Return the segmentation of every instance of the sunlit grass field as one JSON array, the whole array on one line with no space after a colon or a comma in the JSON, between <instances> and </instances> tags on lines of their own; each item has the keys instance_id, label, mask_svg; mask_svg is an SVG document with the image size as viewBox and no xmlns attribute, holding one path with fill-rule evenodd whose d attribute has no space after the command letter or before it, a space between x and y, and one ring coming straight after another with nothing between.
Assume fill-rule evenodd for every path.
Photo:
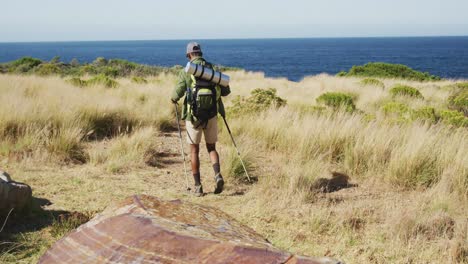
<instances>
[{"instance_id":1,"label":"sunlit grass field","mask_svg":"<svg viewBox=\"0 0 468 264\"><path fill-rule=\"evenodd\" d=\"M452 80L420 82L391 79L366 80L362 78L321 75L308 77L297 83L282 79L265 78L261 73L230 71L232 94L224 99L228 114L228 120L254 182L247 183L226 129L221 128L220 148L222 171L227 181L226 191L221 196L209 195L203 198L195 198L184 192L183 166L175 135L175 114L169 98L176 80L175 74L166 73L144 79L118 78L112 88L98 82L83 87L68 78L10 75L0 75L0 167L9 172L15 180L31 184L34 196L52 201L44 210L63 210L92 216L114 201L136 193L145 193L168 199L182 199L218 207L266 237L277 247L299 254L332 257L351 263L466 263L468 259L468 141L467 118L451 98L466 91L466 82ZM34 262L54 242L74 226L64 226L53 218L50 224L12 234L6 229L0 245L0 262ZM330 192L317 183L323 178L331 178L333 173L348 175L350 183L347 188ZM207 163L201 168L207 183L211 174ZM161 165L169 154L174 156L171 163ZM14 222L6 226L14 229Z\"/></svg>"}]
</instances>

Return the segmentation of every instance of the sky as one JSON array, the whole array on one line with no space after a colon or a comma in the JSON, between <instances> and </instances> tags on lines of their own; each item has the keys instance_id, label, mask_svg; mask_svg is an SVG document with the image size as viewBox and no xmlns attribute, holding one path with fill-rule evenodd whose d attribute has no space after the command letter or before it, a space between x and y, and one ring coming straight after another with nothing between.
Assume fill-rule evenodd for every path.
<instances>
[{"instance_id":1,"label":"sky","mask_svg":"<svg viewBox=\"0 0 468 264\"><path fill-rule=\"evenodd\" d=\"M190 39L251 38L355 37L412 36L453 36L468 35L468 0L286 0L235 0L231 1L201 0L194 1L184 0L84 0L77 1L67 0L0 0L0 42L51 41L125 40Z\"/></svg>"}]
</instances>

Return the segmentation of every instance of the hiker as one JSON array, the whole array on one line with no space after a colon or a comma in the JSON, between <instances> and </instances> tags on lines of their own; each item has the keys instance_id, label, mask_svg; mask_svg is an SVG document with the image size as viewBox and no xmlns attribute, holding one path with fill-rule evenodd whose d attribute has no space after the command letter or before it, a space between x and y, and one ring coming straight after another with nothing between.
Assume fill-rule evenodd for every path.
<instances>
[{"instance_id":1,"label":"hiker","mask_svg":"<svg viewBox=\"0 0 468 264\"><path fill-rule=\"evenodd\" d=\"M215 146L218 139L218 133L217 114L225 116L224 106L220 97L230 95L230 86L225 87L208 82L188 74L182 69L178 76L178 80L171 99L175 105L185 94L182 110L182 119L186 121L187 141L190 145L191 159L191 165L195 188L194 191L196 196L203 196L203 188L201 183L199 153L199 147L201 140L203 134L214 171L216 184L214 192L216 194L223 192L224 180L220 171L220 165L219 156ZM189 61L195 64L199 64L212 69L213 65L205 60L200 45L194 41L187 44L186 56Z\"/></svg>"}]
</instances>

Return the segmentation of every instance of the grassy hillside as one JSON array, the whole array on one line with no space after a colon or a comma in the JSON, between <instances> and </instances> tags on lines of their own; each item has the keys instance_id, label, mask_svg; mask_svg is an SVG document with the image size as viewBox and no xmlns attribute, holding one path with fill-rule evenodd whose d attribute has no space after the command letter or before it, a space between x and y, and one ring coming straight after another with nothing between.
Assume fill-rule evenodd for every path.
<instances>
[{"instance_id":1,"label":"grassy hillside","mask_svg":"<svg viewBox=\"0 0 468 264\"><path fill-rule=\"evenodd\" d=\"M225 101L228 108L228 119L251 174L256 180L252 185L246 182L226 130L221 128L220 150L223 173L227 179L226 191L221 196L209 195L203 198L195 198L184 192L183 168L174 131L174 112L169 100L176 78L171 72L165 72L136 81L133 77L115 77L116 86L92 80L95 76L85 74L78 78L87 85L67 77L6 74L0 76L0 167L10 172L16 180L29 183L33 188L34 196L50 200L52 204L36 216L48 223L31 227L28 219L17 220L17 224L10 223L0 236L0 262L30 262L35 260L55 241L72 228L104 208L111 202L135 193L144 193L168 199L184 199L218 207L267 237L275 246L300 254L335 257L351 263L461 263L467 261L468 169L468 125L463 98L466 83L452 81L422 82L399 79L383 79L364 81L357 77L342 78L325 75L311 76L298 83L268 78L259 73L236 71L230 73L232 94ZM332 192L319 183L333 174L348 175L352 184L347 188ZM207 155L203 153L202 177L209 191L213 182ZM58 210L81 213L68 214L65 220L55 216Z\"/></svg>"}]
</instances>

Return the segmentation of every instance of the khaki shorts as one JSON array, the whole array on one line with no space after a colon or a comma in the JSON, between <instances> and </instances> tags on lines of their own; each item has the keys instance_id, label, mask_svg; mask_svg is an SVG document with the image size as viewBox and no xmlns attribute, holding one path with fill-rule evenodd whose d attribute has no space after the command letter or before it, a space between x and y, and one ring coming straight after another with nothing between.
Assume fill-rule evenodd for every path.
<instances>
[{"instance_id":1,"label":"khaki shorts","mask_svg":"<svg viewBox=\"0 0 468 264\"><path fill-rule=\"evenodd\" d=\"M205 129L203 125L201 125L197 128L196 128L198 124L197 123L193 123L189 121L186 121L187 139L188 144L200 144L202 136L203 133L205 140L206 144L213 144L217 142L218 138L218 132L217 115L209 120Z\"/></svg>"}]
</instances>

